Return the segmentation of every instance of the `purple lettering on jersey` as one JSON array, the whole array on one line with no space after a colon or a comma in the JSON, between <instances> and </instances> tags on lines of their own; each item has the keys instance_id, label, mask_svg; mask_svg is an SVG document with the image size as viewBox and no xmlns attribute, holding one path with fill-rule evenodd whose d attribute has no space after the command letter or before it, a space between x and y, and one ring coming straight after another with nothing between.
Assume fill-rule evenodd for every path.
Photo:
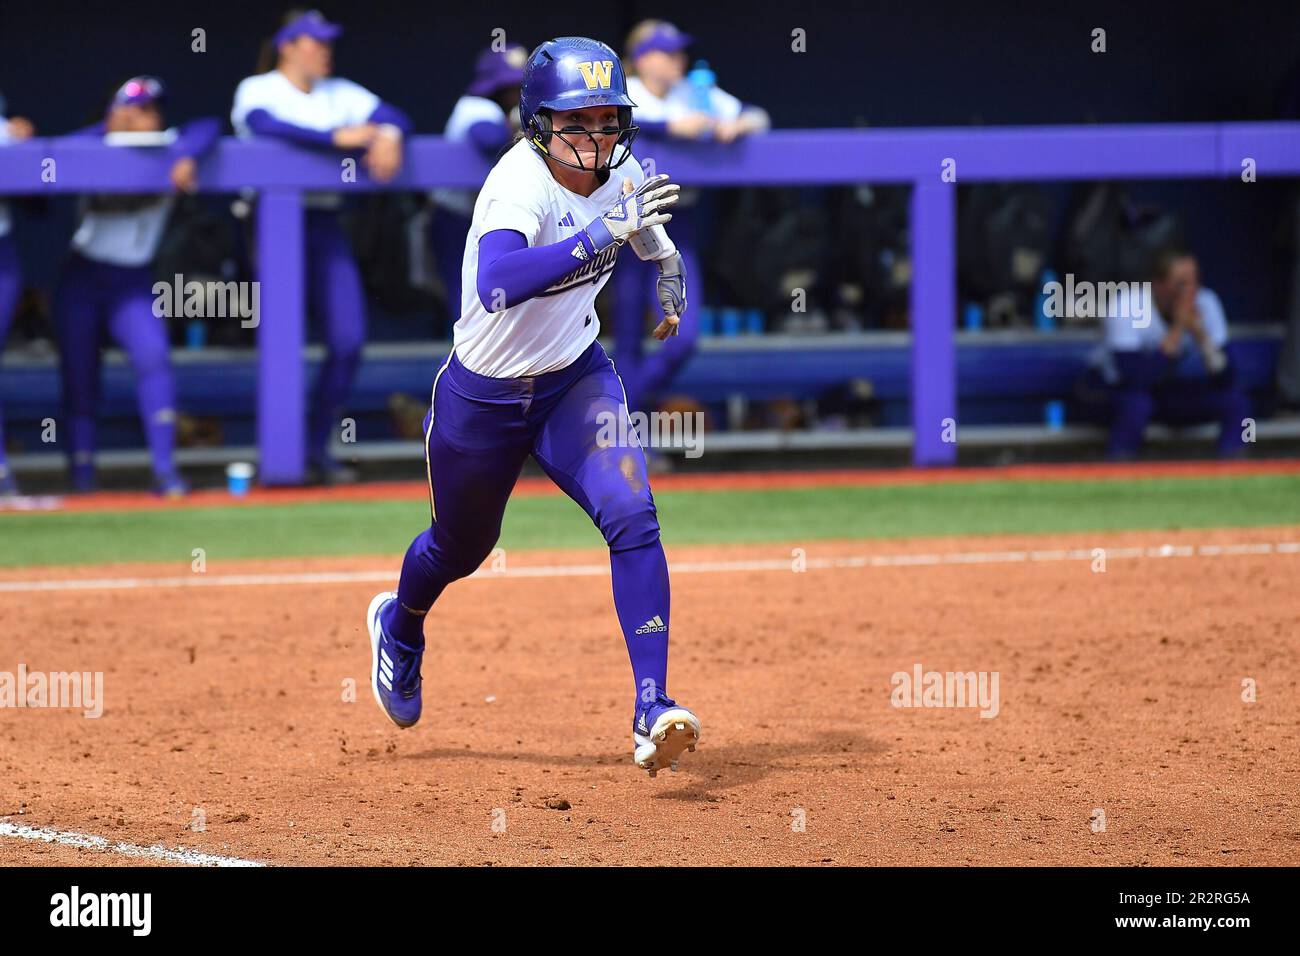
<instances>
[{"instance_id":1,"label":"purple lettering on jersey","mask_svg":"<svg viewBox=\"0 0 1300 956\"><path fill-rule=\"evenodd\" d=\"M621 246L616 244L606 248L581 266L563 277L539 295L546 296L558 294L588 281L594 281L612 269Z\"/></svg>"}]
</instances>

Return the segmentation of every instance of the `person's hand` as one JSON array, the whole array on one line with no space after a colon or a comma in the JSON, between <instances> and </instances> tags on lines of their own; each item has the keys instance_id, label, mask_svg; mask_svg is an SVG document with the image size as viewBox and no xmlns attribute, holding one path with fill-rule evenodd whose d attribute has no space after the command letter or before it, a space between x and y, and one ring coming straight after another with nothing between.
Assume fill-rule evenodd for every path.
<instances>
[{"instance_id":1,"label":"person's hand","mask_svg":"<svg viewBox=\"0 0 1300 956\"><path fill-rule=\"evenodd\" d=\"M12 140L19 141L31 138L35 133L35 128L31 121L24 117L15 116L8 119L8 131Z\"/></svg>"},{"instance_id":2,"label":"person's hand","mask_svg":"<svg viewBox=\"0 0 1300 956\"><path fill-rule=\"evenodd\" d=\"M339 149L360 149L369 147L379 134L378 125L371 123L363 123L355 125L339 127L332 132L332 144Z\"/></svg>"},{"instance_id":3,"label":"person's hand","mask_svg":"<svg viewBox=\"0 0 1300 956\"><path fill-rule=\"evenodd\" d=\"M671 221L670 210L678 200L680 187L670 182L667 174L660 174L646 179L639 188L633 189L631 180L624 180L624 195L603 214L586 226L585 232L596 250L602 250L612 245L622 245L630 237L645 228Z\"/></svg>"},{"instance_id":4,"label":"person's hand","mask_svg":"<svg viewBox=\"0 0 1300 956\"><path fill-rule=\"evenodd\" d=\"M721 121L715 127L714 134L717 141L724 143L731 143L743 136L762 131L766 129L765 120L749 112L745 112L733 120Z\"/></svg>"},{"instance_id":5,"label":"person's hand","mask_svg":"<svg viewBox=\"0 0 1300 956\"><path fill-rule=\"evenodd\" d=\"M669 134L675 137L691 139L695 139L715 129L715 119L705 112L691 112L669 120L667 126Z\"/></svg>"},{"instance_id":6,"label":"person's hand","mask_svg":"<svg viewBox=\"0 0 1300 956\"><path fill-rule=\"evenodd\" d=\"M390 182L401 169L403 159L401 138L387 135L379 135L371 144L363 158L363 162L372 178L382 183Z\"/></svg>"},{"instance_id":7,"label":"person's hand","mask_svg":"<svg viewBox=\"0 0 1300 956\"><path fill-rule=\"evenodd\" d=\"M170 171L170 180L177 191L188 193L196 193L198 189L197 164L193 157L182 157L173 164Z\"/></svg>"},{"instance_id":8,"label":"person's hand","mask_svg":"<svg viewBox=\"0 0 1300 956\"><path fill-rule=\"evenodd\" d=\"M656 292L665 317L652 332L656 339L662 341L671 336L678 334L680 317L684 312L687 304L686 297L686 272L682 258L678 252L658 262L659 274L656 280Z\"/></svg>"}]
</instances>

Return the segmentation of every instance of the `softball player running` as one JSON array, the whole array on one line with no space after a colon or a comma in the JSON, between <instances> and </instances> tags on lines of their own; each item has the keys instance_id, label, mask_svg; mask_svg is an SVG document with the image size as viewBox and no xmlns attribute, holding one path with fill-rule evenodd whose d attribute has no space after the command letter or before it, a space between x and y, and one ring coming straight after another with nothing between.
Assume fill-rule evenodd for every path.
<instances>
[{"instance_id":1,"label":"softball player running","mask_svg":"<svg viewBox=\"0 0 1300 956\"><path fill-rule=\"evenodd\" d=\"M654 333L662 339L674 333L685 304L685 280L680 259L663 229L679 191L664 174L646 179L629 148L636 133L622 65L607 44L569 36L535 48L525 67L520 106L522 137L490 171L476 202L464 253L462 303L451 355L435 378L426 429L432 526L413 540L403 562L398 591L377 594L366 613L372 648L372 684L376 700L395 725L408 728L420 718L424 618L446 585L473 572L489 554L499 535L505 505L528 455L592 518L610 547L614 602L630 656L637 691L633 719L634 762L651 773L675 765L682 751L693 749L700 736L700 720L667 696L666 677L670 616L669 577L643 453L635 439L610 443L601 428L618 422L618 435L632 435L621 381L596 338L600 327L593 305L624 243L658 264L664 320Z\"/></svg>"},{"instance_id":2,"label":"softball player running","mask_svg":"<svg viewBox=\"0 0 1300 956\"><path fill-rule=\"evenodd\" d=\"M152 264L174 201L169 195L91 195L84 200L82 219L72 239L73 252L61 275L54 311L59 340L73 489L83 493L94 489L95 412L97 407L102 338L109 332L127 354L136 377L139 410L152 460L155 492L177 498L188 490L176 470L173 456L176 430L175 389L165 320L155 315ZM105 120L72 135L101 138L108 134L162 135L164 88L158 79L141 75L125 82L113 97ZM173 162L169 176L176 189L191 192L197 188L196 161L215 145L220 129L217 119L205 118L185 124L165 147Z\"/></svg>"},{"instance_id":3,"label":"softball player running","mask_svg":"<svg viewBox=\"0 0 1300 956\"><path fill-rule=\"evenodd\" d=\"M265 71L242 80L235 93L231 121L238 137L269 136L311 148L363 151L362 162L374 179L387 182L401 169L404 136L413 128L406 114L353 81L332 76L332 44L343 31L316 11L290 11L262 57ZM338 426L359 365L366 336L366 304L359 268L338 217L343 198L336 193L309 193L304 199L308 306L322 321L327 353L316 383L307 444L309 464L320 481L330 484L354 480L356 475L330 455L329 438Z\"/></svg>"},{"instance_id":4,"label":"softball player running","mask_svg":"<svg viewBox=\"0 0 1300 956\"><path fill-rule=\"evenodd\" d=\"M8 205L0 200L0 355L3 351L11 321L21 290L21 276L16 248L11 236L11 219ZM34 132L31 122L21 117L5 117L4 97L0 97L0 146L30 138ZM0 498L18 494L16 482L8 466L5 450L2 409L0 409Z\"/></svg>"}]
</instances>

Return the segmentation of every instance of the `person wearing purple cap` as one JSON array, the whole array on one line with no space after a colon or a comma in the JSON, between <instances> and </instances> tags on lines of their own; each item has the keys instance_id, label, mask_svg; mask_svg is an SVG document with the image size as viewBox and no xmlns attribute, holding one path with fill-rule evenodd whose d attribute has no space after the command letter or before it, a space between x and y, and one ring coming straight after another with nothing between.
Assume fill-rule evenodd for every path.
<instances>
[{"instance_id":1,"label":"person wearing purple cap","mask_svg":"<svg viewBox=\"0 0 1300 956\"><path fill-rule=\"evenodd\" d=\"M521 84L528 51L523 46L512 45L500 50L487 48L477 56L473 81L456 103L444 129L443 137L456 142L469 142L487 160L494 160L519 129L518 110ZM450 320L453 325L462 315L462 259L477 192L443 188L430 193L436 209L432 225L433 251L446 292Z\"/></svg>"},{"instance_id":2,"label":"person wearing purple cap","mask_svg":"<svg viewBox=\"0 0 1300 956\"><path fill-rule=\"evenodd\" d=\"M332 76L332 43L343 31L317 11L291 11L264 50L261 73L242 80L235 93L231 119L239 137L269 136L310 148L362 153L361 163L375 181L388 182L401 170L404 138L413 128L406 114L355 82ZM341 421L359 364L366 336L367 314L363 287L355 256L339 221L342 198L336 193L307 193L305 218L308 306L322 324L327 352L315 389L308 433L309 464L313 474L326 485L354 481L356 474L333 458L329 450L330 438Z\"/></svg>"},{"instance_id":3,"label":"person wearing purple cap","mask_svg":"<svg viewBox=\"0 0 1300 956\"><path fill-rule=\"evenodd\" d=\"M0 200L0 355L3 352L11 320L20 294L22 282L16 247L11 236L12 220L7 204ZM34 133L34 128L30 121L22 117L5 117L4 99L0 96L0 146L30 138ZM0 411L0 498L18 494L16 482L8 465L5 448L2 408Z\"/></svg>"},{"instance_id":4,"label":"person wearing purple cap","mask_svg":"<svg viewBox=\"0 0 1300 956\"><path fill-rule=\"evenodd\" d=\"M668 139L711 140L724 144L771 127L766 111L745 103L711 83L705 86L687 80L687 53L693 38L665 20L645 20L634 27L627 38L625 59L629 68L628 89L635 102L634 119L641 131L644 154L653 159L655 142ZM692 323L652 355L644 355L643 346L647 312L656 304L654 268L634 257L624 256L627 262L614 277L616 305L614 311L615 359L627 389L629 406L642 411L660 397L696 349L699 323ZM702 271L697 260L696 192L684 189L674 223L674 240L686 266L686 274L698 277L695 284L696 315L701 309Z\"/></svg>"},{"instance_id":5,"label":"person wearing purple cap","mask_svg":"<svg viewBox=\"0 0 1300 956\"><path fill-rule=\"evenodd\" d=\"M166 321L156 313L152 265L174 203L174 195L112 195L84 196L80 221L72 240L72 253L61 274L53 310L60 346L64 407L63 432L67 437L73 490L88 493L95 485L94 452L102 341L110 335L126 353L136 377L139 410L152 460L155 492L168 497L182 496L187 489L174 464L176 404ZM163 149L170 160L169 178L176 191L193 192L197 189L197 163L217 142L221 125L216 118L196 119L177 129L164 129L163 105L166 95L162 82L153 77L139 76L125 81L112 98L104 120L70 135Z\"/></svg>"}]
</instances>

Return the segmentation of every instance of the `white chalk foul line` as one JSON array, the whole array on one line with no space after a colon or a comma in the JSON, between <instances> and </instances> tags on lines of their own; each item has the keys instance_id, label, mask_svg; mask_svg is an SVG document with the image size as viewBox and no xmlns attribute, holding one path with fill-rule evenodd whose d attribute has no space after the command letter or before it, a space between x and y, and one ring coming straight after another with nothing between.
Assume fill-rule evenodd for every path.
<instances>
[{"instance_id":1,"label":"white chalk foul line","mask_svg":"<svg viewBox=\"0 0 1300 956\"><path fill-rule=\"evenodd\" d=\"M1219 545L1166 545L1144 547L980 552L925 553L804 559L801 563L805 569L828 569L995 564L1030 562L1092 561L1100 550L1107 560L1149 558L1157 559L1246 555L1300 554L1300 542L1280 542ZM324 584L395 583L396 571L318 572L247 574L193 574L186 576L143 578L113 578L41 581L0 581L0 593L100 590L146 590L170 588L310 585ZM609 576L608 564L575 564L549 566L477 570L468 580L503 578L529 578ZM757 571L791 571L796 564L793 558L673 562L670 566L672 573L715 573Z\"/></svg>"},{"instance_id":2,"label":"white chalk foul line","mask_svg":"<svg viewBox=\"0 0 1300 956\"><path fill-rule=\"evenodd\" d=\"M103 837L83 833L42 828L0 821L0 837L9 837L59 845L73 848L186 865L222 867L261 867L266 865L256 861L210 854L186 848L171 849L161 846L143 846L122 842L111 841Z\"/></svg>"}]
</instances>

